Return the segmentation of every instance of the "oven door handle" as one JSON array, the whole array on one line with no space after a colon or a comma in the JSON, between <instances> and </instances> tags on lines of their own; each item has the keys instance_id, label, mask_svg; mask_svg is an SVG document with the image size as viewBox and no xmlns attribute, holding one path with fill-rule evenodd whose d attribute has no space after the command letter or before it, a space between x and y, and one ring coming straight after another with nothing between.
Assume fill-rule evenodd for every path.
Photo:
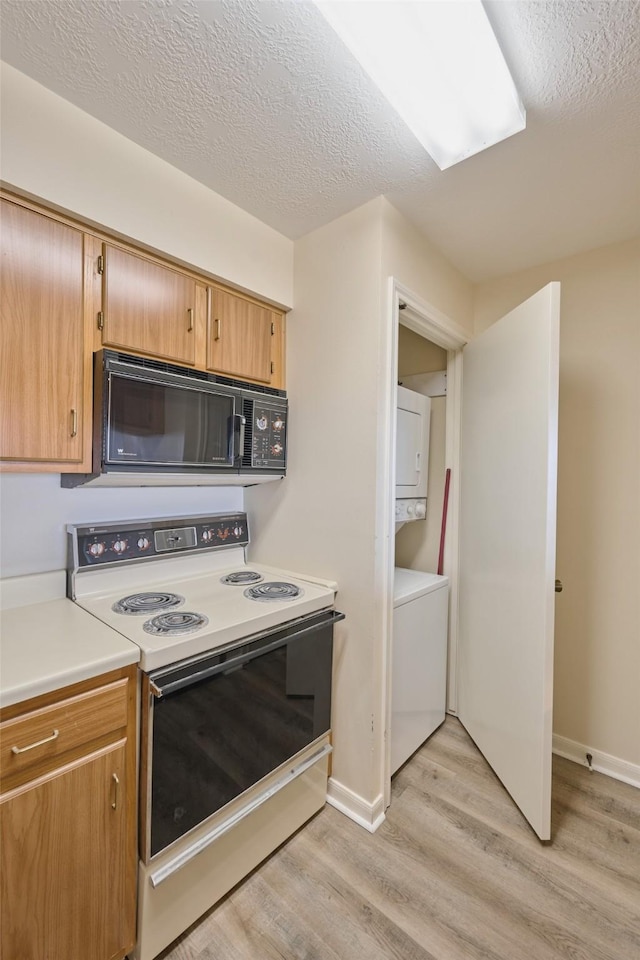
<instances>
[{"instance_id":1,"label":"oven door handle","mask_svg":"<svg viewBox=\"0 0 640 960\"><path fill-rule=\"evenodd\" d=\"M317 763L332 753L333 747L327 743L319 750L288 771L280 778L240 809L228 817L176 856L150 874L149 879L151 886L155 888L182 868L200 853L225 834L268 800L283 789Z\"/></svg>"},{"instance_id":2,"label":"oven door handle","mask_svg":"<svg viewBox=\"0 0 640 960\"><path fill-rule=\"evenodd\" d=\"M252 660L308 635L330 626L341 620L345 619L345 614L338 611L330 611L320 622L314 617L316 622L285 636L280 636L271 643L265 645L256 650L230 658L207 667L198 668L198 663L193 664L194 669L186 675L162 684L162 673L170 674L175 671L175 667L170 671L159 671L149 675L151 693L158 699L178 691L222 673L226 673L245 664ZM246 645L249 641L243 641L242 645Z\"/></svg>"}]
</instances>

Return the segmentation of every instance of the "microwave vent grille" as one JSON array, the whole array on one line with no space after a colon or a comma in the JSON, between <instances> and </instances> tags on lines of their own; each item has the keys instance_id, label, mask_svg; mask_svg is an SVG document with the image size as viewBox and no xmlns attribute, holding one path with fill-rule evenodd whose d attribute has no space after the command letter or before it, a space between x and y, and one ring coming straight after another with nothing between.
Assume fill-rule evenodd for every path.
<instances>
[{"instance_id":1,"label":"microwave vent grille","mask_svg":"<svg viewBox=\"0 0 640 960\"><path fill-rule=\"evenodd\" d=\"M244 445L242 453L241 462L241 467L251 467L252 463L252 458L253 418L253 401L247 399L243 399L243 415L245 419Z\"/></svg>"},{"instance_id":2,"label":"microwave vent grille","mask_svg":"<svg viewBox=\"0 0 640 960\"><path fill-rule=\"evenodd\" d=\"M238 389L249 390L254 393L282 397L286 397L286 391L264 385L250 383L240 380L181 366L167 362L144 357L115 352L108 352L109 356L124 363L134 363L138 366L154 370L181 375L187 375L191 378L203 381L216 383Z\"/></svg>"},{"instance_id":3,"label":"microwave vent grille","mask_svg":"<svg viewBox=\"0 0 640 960\"><path fill-rule=\"evenodd\" d=\"M108 353L109 357L113 358L123 363L134 363L136 366L167 373L174 373L183 376L186 374L191 378L198 379L202 381L207 381L211 379L206 372L184 367L166 362L149 358L121 353Z\"/></svg>"}]
</instances>

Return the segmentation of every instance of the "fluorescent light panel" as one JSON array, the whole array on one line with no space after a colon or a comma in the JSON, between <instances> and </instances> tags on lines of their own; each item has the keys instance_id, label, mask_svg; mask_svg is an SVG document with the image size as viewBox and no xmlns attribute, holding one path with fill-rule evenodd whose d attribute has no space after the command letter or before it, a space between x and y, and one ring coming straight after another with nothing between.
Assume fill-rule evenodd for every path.
<instances>
[{"instance_id":1,"label":"fluorescent light panel","mask_svg":"<svg viewBox=\"0 0 640 960\"><path fill-rule=\"evenodd\" d=\"M442 170L524 129L526 124L526 114L480 0L325 0L314 0L326 19Z\"/></svg>"}]
</instances>

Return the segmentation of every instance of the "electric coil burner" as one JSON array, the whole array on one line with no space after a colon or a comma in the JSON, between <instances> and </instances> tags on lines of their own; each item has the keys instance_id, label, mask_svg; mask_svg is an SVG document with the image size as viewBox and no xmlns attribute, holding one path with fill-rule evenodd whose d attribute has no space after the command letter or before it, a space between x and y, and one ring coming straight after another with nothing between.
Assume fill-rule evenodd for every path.
<instances>
[{"instance_id":1,"label":"electric coil burner","mask_svg":"<svg viewBox=\"0 0 640 960\"><path fill-rule=\"evenodd\" d=\"M268 582L249 588L244 591L244 596L252 600L269 602L284 601L292 601L304 596L304 590L293 584L285 582Z\"/></svg>"},{"instance_id":2,"label":"electric coil burner","mask_svg":"<svg viewBox=\"0 0 640 960\"><path fill-rule=\"evenodd\" d=\"M185 598L177 594L157 591L159 592L142 592L127 596L115 602L112 606L112 610L117 613L129 615L146 615L163 610L176 608L184 604Z\"/></svg>"},{"instance_id":3,"label":"electric coil burner","mask_svg":"<svg viewBox=\"0 0 640 960\"><path fill-rule=\"evenodd\" d=\"M247 570L245 571L235 571L225 576L221 577L220 582L227 585L242 585L259 583L265 579L259 572L252 570Z\"/></svg>"},{"instance_id":4,"label":"electric coil burner","mask_svg":"<svg viewBox=\"0 0 640 960\"><path fill-rule=\"evenodd\" d=\"M143 630L147 633L158 636L184 636L192 633L207 625L209 621L206 616L192 612L171 612L161 614L143 623Z\"/></svg>"},{"instance_id":5,"label":"electric coil burner","mask_svg":"<svg viewBox=\"0 0 640 960\"><path fill-rule=\"evenodd\" d=\"M90 614L137 645L140 651L140 811L138 895L138 941L132 959L151 960L325 804L330 743L333 626L345 616L334 609L336 583L247 562L248 526L245 513L216 514L69 526L68 595Z\"/></svg>"}]
</instances>

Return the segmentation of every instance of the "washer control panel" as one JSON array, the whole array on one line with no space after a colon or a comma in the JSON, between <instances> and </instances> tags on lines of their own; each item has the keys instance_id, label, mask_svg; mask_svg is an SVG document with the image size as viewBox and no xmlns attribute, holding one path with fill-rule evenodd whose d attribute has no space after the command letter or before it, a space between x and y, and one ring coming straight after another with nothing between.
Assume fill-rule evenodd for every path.
<instances>
[{"instance_id":1,"label":"washer control panel","mask_svg":"<svg viewBox=\"0 0 640 960\"><path fill-rule=\"evenodd\" d=\"M395 500L395 522L405 522L413 520L425 519L426 515L426 498L404 498Z\"/></svg>"}]
</instances>

